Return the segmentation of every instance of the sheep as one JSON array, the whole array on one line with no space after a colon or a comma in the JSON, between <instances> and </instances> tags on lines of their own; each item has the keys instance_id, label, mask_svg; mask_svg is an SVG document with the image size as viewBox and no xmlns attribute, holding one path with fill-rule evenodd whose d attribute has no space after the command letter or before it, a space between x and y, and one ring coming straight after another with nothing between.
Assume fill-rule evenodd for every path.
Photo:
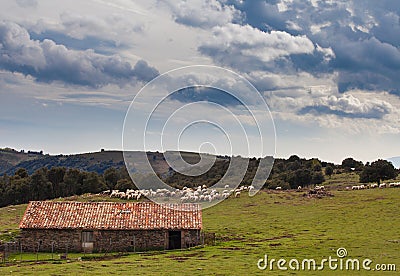
<instances>
[{"instance_id":1,"label":"sheep","mask_svg":"<svg viewBox=\"0 0 400 276\"><path fill-rule=\"evenodd\" d=\"M352 186L352 190L359 190L360 188L361 187L357 185L353 185L355 186Z\"/></svg>"},{"instance_id":2,"label":"sheep","mask_svg":"<svg viewBox=\"0 0 400 276\"><path fill-rule=\"evenodd\" d=\"M250 191L254 189L254 186L241 186L237 188L229 190L225 188L221 193L216 189L210 189L204 188L204 185L199 186L195 189L184 187L181 189L170 190L166 189L156 189L155 191L151 189L147 190L147 189L136 190L132 189L128 189L124 192L118 190L106 191L102 192L105 194L109 193L110 197L114 197L131 200L140 200L141 196L150 197L175 197L181 200L181 202L193 201L204 202L211 202L215 200L226 199L231 195L235 197L240 197L240 193L243 191ZM276 189L281 189L281 186Z\"/></svg>"},{"instance_id":3,"label":"sheep","mask_svg":"<svg viewBox=\"0 0 400 276\"><path fill-rule=\"evenodd\" d=\"M188 201L189 199L190 198L186 196L182 196L184 197L181 197L181 201L184 202Z\"/></svg>"},{"instance_id":4,"label":"sheep","mask_svg":"<svg viewBox=\"0 0 400 276\"><path fill-rule=\"evenodd\" d=\"M110 193L110 197L117 197L117 195L119 192L119 190L112 190L111 195Z\"/></svg>"},{"instance_id":5,"label":"sheep","mask_svg":"<svg viewBox=\"0 0 400 276\"><path fill-rule=\"evenodd\" d=\"M229 188L229 185L225 185L224 188L227 189Z\"/></svg>"},{"instance_id":6,"label":"sheep","mask_svg":"<svg viewBox=\"0 0 400 276\"><path fill-rule=\"evenodd\" d=\"M379 186L379 188L386 188L386 183L381 183Z\"/></svg>"},{"instance_id":7,"label":"sheep","mask_svg":"<svg viewBox=\"0 0 400 276\"><path fill-rule=\"evenodd\" d=\"M282 187L279 186L274 189L276 190L282 190Z\"/></svg>"},{"instance_id":8,"label":"sheep","mask_svg":"<svg viewBox=\"0 0 400 276\"><path fill-rule=\"evenodd\" d=\"M297 190L301 190L302 188L303 187L299 186L298 185Z\"/></svg>"}]
</instances>

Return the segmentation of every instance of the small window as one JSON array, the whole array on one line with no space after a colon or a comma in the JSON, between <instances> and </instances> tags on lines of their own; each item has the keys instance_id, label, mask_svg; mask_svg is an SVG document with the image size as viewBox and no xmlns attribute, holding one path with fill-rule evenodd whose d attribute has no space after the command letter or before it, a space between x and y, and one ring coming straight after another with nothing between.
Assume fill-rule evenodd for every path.
<instances>
[{"instance_id":1,"label":"small window","mask_svg":"<svg viewBox=\"0 0 400 276\"><path fill-rule=\"evenodd\" d=\"M93 231L83 231L82 234L82 242L93 242Z\"/></svg>"},{"instance_id":2,"label":"small window","mask_svg":"<svg viewBox=\"0 0 400 276\"><path fill-rule=\"evenodd\" d=\"M131 246L133 246L134 245L134 241L132 240L131 242Z\"/></svg>"}]
</instances>

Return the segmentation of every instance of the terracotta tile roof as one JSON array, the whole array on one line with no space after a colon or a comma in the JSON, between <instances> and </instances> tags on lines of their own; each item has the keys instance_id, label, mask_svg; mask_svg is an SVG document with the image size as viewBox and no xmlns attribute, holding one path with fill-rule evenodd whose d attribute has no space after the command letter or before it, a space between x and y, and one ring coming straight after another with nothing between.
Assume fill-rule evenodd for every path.
<instances>
[{"instance_id":1,"label":"terracotta tile roof","mask_svg":"<svg viewBox=\"0 0 400 276\"><path fill-rule=\"evenodd\" d=\"M160 205L152 202L129 202L125 203L109 202L63 202L41 201L31 201L28 206L19 227L22 229L91 229L124 230L129 229L135 230L152 229L202 229L202 214L200 205L196 204L164 204Z\"/></svg>"}]
</instances>

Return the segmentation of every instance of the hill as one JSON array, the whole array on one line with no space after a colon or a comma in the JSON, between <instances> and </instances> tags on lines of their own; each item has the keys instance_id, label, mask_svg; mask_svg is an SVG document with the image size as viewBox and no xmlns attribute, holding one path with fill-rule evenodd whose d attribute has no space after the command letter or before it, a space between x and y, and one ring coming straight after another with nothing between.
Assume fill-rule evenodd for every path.
<instances>
[{"instance_id":1,"label":"hill","mask_svg":"<svg viewBox=\"0 0 400 276\"><path fill-rule=\"evenodd\" d=\"M204 231L216 233L216 242L214 246L208 245L187 250L159 251L134 253L132 252L118 258L110 254L99 253L87 254L68 253L68 260L61 260L58 255L64 252L29 254L31 253L15 253L8 256L5 264L0 264L0 275L14 274L23 275L102 275L106 274L121 275L262 275L268 274L279 275L361 275L370 274L360 266L360 271L350 270L330 270L327 261L322 271L309 271L305 269L280 271L274 262L273 272L268 269L262 271L257 268L257 261L268 254L269 260L283 258L289 261L294 258L301 260L314 258L319 266L323 258L337 258L337 248L345 248L349 255L342 260L358 258L361 262L367 258L372 260L371 269L375 269L375 264L396 264L398 270L400 265L399 240L398 199L400 195L400 189L393 188L352 191L332 191L335 196L319 199L303 197L301 192L293 191L264 191L251 198L244 194L239 198L231 198L213 207L203 211L203 223ZM19 205L0 208L0 229L6 237L8 232L18 233L18 225L26 205ZM71 200L103 200L85 195ZM398 275L397 271L385 271L384 275ZM111 197L104 197L106 201Z\"/></svg>"},{"instance_id":2,"label":"hill","mask_svg":"<svg viewBox=\"0 0 400 276\"><path fill-rule=\"evenodd\" d=\"M95 172L99 174L103 174L105 170L112 167L117 168L125 167L122 151L104 151L88 153L65 155L54 155L44 154L41 152L31 152L17 151L13 149L5 148L7 149L0 149L0 175L6 174L13 175L18 168L25 168L30 175L37 170L43 168L61 167L78 169L82 171ZM162 174L167 173L169 167L161 153L155 152L147 152L148 159L156 172ZM195 159L197 154L191 154L191 159Z\"/></svg>"}]
</instances>

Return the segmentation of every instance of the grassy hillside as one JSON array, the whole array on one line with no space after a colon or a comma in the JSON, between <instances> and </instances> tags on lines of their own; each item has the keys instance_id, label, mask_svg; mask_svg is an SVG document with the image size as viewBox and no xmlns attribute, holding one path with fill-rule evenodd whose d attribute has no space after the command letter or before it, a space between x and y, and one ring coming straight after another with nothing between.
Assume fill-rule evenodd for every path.
<instances>
[{"instance_id":1,"label":"grassy hillside","mask_svg":"<svg viewBox=\"0 0 400 276\"><path fill-rule=\"evenodd\" d=\"M70 262L41 263L27 262L18 263L19 257L15 256L15 263L6 267L0 267L0 274L39 275L102 275L106 274L121 275L258 275L272 274L269 270L259 271L256 262L266 254L271 258L302 259L313 258L319 261L330 256L336 259L336 249L343 247L347 249L349 258L371 259L374 263L393 263L397 265L397 272L385 272L384 275L397 275L400 268L400 222L398 218L400 189L382 189L351 191L332 191L335 196L318 199L304 197L303 192L291 191L276 191L262 192L251 198L243 195L239 198L232 198L203 211L204 230L217 233L217 242L215 246L178 251L137 253L115 259L92 261L77 261L78 255L70 255ZM18 219L25 206L3 207L0 212L1 218L6 217L1 229L15 229ZM322 271L277 271L276 265L274 275L317 275L366 275L366 271L353 272L345 271L331 271L327 267ZM50 254L39 254L39 260L50 259ZM87 197L79 200L97 200L101 198ZM24 257L37 258L33 255ZM7 210L14 207L14 211Z\"/></svg>"},{"instance_id":2,"label":"grassy hillside","mask_svg":"<svg viewBox=\"0 0 400 276\"><path fill-rule=\"evenodd\" d=\"M27 204L24 204L20 205L13 205L2 208L0 208L0 240L7 241L12 240L12 238L18 234L18 226L26 208Z\"/></svg>"},{"instance_id":3,"label":"grassy hillside","mask_svg":"<svg viewBox=\"0 0 400 276\"><path fill-rule=\"evenodd\" d=\"M37 152L35 153L29 153L16 151L12 149L0 149L0 175L6 173L11 176L19 168L25 168L28 172L30 174L39 169L45 167L49 168L54 167L76 168L83 171L96 172L102 174L107 168L114 167L119 168L125 166L122 151L105 151L67 155L45 155ZM158 152L147 152L147 157L154 170L161 175L166 174L169 169L169 165L165 160L163 154ZM183 159L187 162L193 164L197 163L200 159L198 153L182 152Z\"/></svg>"}]
</instances>

